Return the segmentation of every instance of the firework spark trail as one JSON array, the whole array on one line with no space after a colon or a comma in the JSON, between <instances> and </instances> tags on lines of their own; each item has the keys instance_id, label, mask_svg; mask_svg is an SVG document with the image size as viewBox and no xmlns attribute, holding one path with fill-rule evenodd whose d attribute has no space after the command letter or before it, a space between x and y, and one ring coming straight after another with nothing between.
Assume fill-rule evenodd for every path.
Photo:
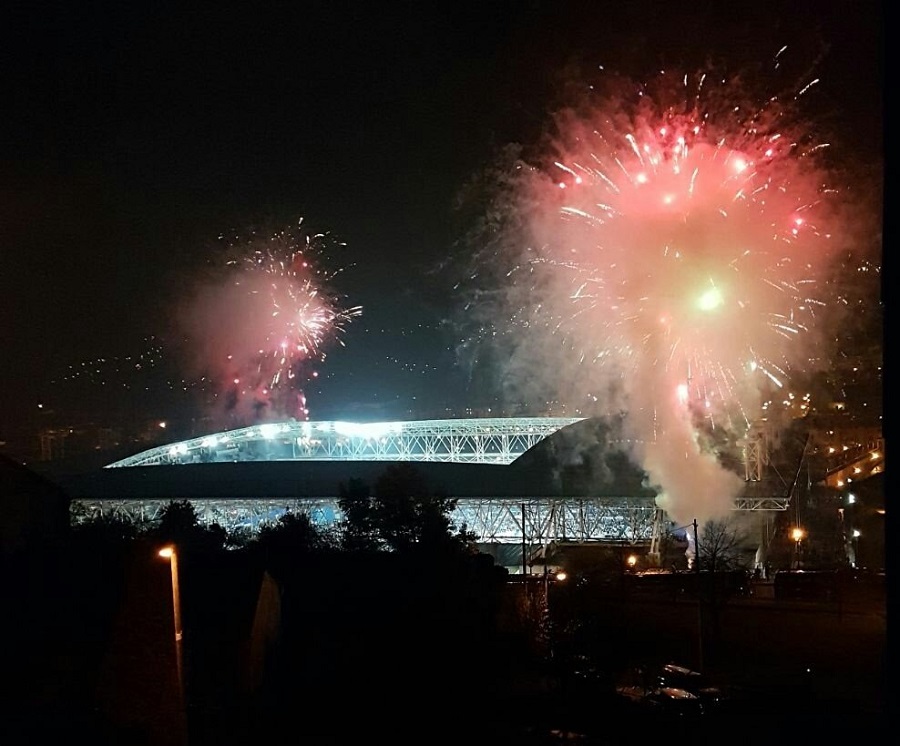
<instances>
[{"instance_id":1,"label":"firework spark trail","mask_svg":"<svg viewBox=\"0 0 900 746\"><path fill-rule=\"evenodd\" d=\"M826 186L829 175L819 156L824 149L797 113L796 101L770 97L755 106L736 82L704 74L693 76L662 73L645 85L619 80L615 93L559 115L546 165L520 165L511 200L522 214L513 241L527 240L522 256L494 251L514 266L495 317L506 318L513 354L533 384L555 385L626 413L625 427L640 446L637 456L661 495L660 502L675 522L722 517L741 488L742 479L720 466L715 454L702 445L701 428L723 427L737 438L759 414L760 391L786 385L792 371L806 369L825 295L824 276L837 245L836 192ZM617 389L625 399L611 402L609 389ZM540 370L553 370L553 382L543 380Z\"/></svg>"},{"instance_id":2,"label":"firework spark trail","mask_svg":"<svg viewBox=\"0 0 900 746\"><path fill-rule=\"evenodd\" d=\"M233 422L287 417L309 419L304 386L319 374L314 365L323 362L331 345L343 345L342 336L347 326L363 309L344 305L344 299L330 288L335 278L343 269L330 272L324 269L327 254L340 245L325 234L304 233L301 220L296 226L263 236L253 232L248 236L220 237L230 258L226 263L227 273L198 291L187 319L197 346L195 351L218 384L218 399Z\"/></svg>"}]
</instances>

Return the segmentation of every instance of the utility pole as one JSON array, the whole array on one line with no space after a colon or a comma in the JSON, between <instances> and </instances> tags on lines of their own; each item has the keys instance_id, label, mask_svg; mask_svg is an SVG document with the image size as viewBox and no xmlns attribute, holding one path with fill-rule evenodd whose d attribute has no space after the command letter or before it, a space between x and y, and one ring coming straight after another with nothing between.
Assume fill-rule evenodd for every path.
<instances>
[{"instance_id":1,"label":"utility pole","mask_svg":"<svg viewBox=\"0 0 900 746\"><path fill-rule=\"evenodd\" d=\"M523 585L526 581L527 560L526 539L526 510L524 501L521 505L522 536L522 563Z\"/></svg>"},{"instance_id":2,"label":"utility pole","mask_svg":"<svg viewBox=\"0 0 900 746\"><path fill-rule=\"evenodd\" d=\"M694 560L695 572L699 575L700 570L699 553L699 546L698 523L695 517L692 524L694 535Z\"/></svg>"},{"instance_id":3,"label":"utility pole","mask_svg":"<svg viewBox=\"0 0 900 746\"><path fill-rule=\"evenodd\" d=\"M695 554L694 558L695 572L697 576L696 588L697 598L697 606L698 616L697 620L698 630L698 669L702 674L704 665L703 654L703 630L702 607L702 596L700 566L700 551L698 525L696 518L692 522L694 537L694 548Z\"/></svg>"},{"instance_id":4,"label":"utility pole","mask_svg":"<svg viewBox=\"0 0 900 746\"><path fill-rule=\"evenodd\" d=\"M660 508L656 508L652 522L651 533L651 542L649 551L647 556L650 567L659 567L661 558L660 547L663 521L665 520L665 512Z\"/></svg>"}]
</instances>

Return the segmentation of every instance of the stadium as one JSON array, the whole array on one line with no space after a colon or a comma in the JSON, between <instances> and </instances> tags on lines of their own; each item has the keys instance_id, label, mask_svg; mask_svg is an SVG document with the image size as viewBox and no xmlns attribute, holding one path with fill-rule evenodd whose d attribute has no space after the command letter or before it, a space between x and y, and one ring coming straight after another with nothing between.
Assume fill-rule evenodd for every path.
<instances>
[{"instance_id":1,"label":"stadium","mask_svg":"<svg viewBox=\"0 0 900 746\"><path fill-rule=\"evenodd\" d=\"M608 439L608 429L603 420L587 418L522 417L454 419L361 423L334 421L265 423L151 448L67 481L65 488L87 515L119 515L138 522L153 522L170 501L190 500L203 522L251 532L289 512L308 514L318 525L340 521L339 501L342 486L355 479L371 486L390 464L413 461L433 493L456 499L453 523L474 533L482 545L544 546L553 543L617 542L646 545L652 553L670 522L656 503L656 492L645 485L645 475L628 460L621 445ZM768 483L762 468L763 435L745 445L746 492L733 505L739 511L786 511L790 500L782 486ZM602 462L603 479L591 467L591 460Z\"/></svg>"}]
</instances>

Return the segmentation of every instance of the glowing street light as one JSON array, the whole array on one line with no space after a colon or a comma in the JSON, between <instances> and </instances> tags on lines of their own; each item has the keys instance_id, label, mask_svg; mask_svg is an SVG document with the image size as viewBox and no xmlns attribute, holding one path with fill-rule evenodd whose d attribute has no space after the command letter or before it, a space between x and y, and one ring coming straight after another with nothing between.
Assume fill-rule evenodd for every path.
<instances>
[{"instance_id":1,"label":"glowing street light","mask_svg":"<svg viewBox=\"0 0 900 746\"><path fill-rule=\"evenodd\" d=\"M855 568L859 567L859 540L861 533L859 529L854 528L851 533L853 554L852 565Z\"/></svg>"},{"instance_id":2,"label":"glowing street light","mask_svg":"<svg viewBox=\"0 0 900 746\"><path fill-rule=\"evenodd\" d=\"M186 707L183 668L183 656L182 645L183 635L180 598L178 560L176 549L173 545L169 545L159 550L158 556L169 560L171 571L171 578L173 605L173 613L176 659L179 711L182 718L186 717ZM182 722L182 733L186 743L186 723Z\"/></svg>"},{"instance_id":3,"label":"glowing street light","mask_svg":"<svg viewBox=\"0 0 900 746\"><path fill-rule=\"evenodd\" d=\"M544 589L545 601L549 606L549 589L551 580L555 582L561 582L565 581L567 577L567 573L562 570L551 572L545 564L543 579L544 581Z\"/></svg>"},{"instance_id":4,"label":"glowing street light","mask_svg":"<svg viewBox=\"0 0 900 746\"><path fill-rule=\"evenodd\" d=\"M626 562L630 570L634 570L636 566L638 560L637 555L631 554L627 557Z\"/></svg>"},{"instance_id":5,"label":"glowing street light","mask_svg":"<svg viewBox=\"0 0 900 746\"><path fill-rule=\"evenodd\" d=\"M798 526L792 529L791 536L795 543L795 567L800 568L801 542L805 536L805 531Z\"/></svg>"}]
</instances>

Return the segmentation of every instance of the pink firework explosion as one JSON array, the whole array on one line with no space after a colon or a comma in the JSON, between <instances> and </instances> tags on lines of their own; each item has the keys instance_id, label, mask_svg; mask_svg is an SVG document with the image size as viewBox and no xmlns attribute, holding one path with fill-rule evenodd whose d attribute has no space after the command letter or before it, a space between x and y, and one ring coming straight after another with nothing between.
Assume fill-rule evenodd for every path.
<instances>
[{"instance_id":1,"label":"pink firework explosion","mask_svg":"<svg viewBox=\"0 0 900 746\"><path fill-rule=\"evenodd\" d=\"M323 269L328 252L341 246L325 234L309 234L302 231L302 221L296 227L262 235L252 232L247 237L223 238L229 257L226 276L197 290L189 316L196 354L215 383L217 410L223 408L231 425L262 419L285 418L309 419L304 385L319 375L316 366L324 361L331 346L343 344L342 336L348 324L363 311L360 307L351 307L331 288L333 279L344 269L330 272Z\"/></svg>"},{"instance_id":2,"label":"pink firework explosion","mask_svg":"<svg viewBox=\"0 0 900 746\"><path fill-rule=\"evenodd\" d=\"M614 77L605 91L559 114L539 157L506 173L497 205L517 215L504 221L512 229L478 258L492 267L482 272L507 284L483 297L493 320L484 326L509 349L507 376L577 403L596 402L595 412L626 412L625 427L639 447L639 459L665 497L662 502L678 519L707 518L728 510L741 480L723 469L701 443L700 430L724 429L737 440L759 416L762 392L787 388L795 371L808 371L820 339L832 259L851 239L842 218L841 193L829 186L830 172L823 158L826 147L799 115L797 101L809 86L755 104L738 80L703 72L693 75L662 73L646 84ZM677 508L700 499L708 505L686 512Z\"/></svg>"}]
</instances>

